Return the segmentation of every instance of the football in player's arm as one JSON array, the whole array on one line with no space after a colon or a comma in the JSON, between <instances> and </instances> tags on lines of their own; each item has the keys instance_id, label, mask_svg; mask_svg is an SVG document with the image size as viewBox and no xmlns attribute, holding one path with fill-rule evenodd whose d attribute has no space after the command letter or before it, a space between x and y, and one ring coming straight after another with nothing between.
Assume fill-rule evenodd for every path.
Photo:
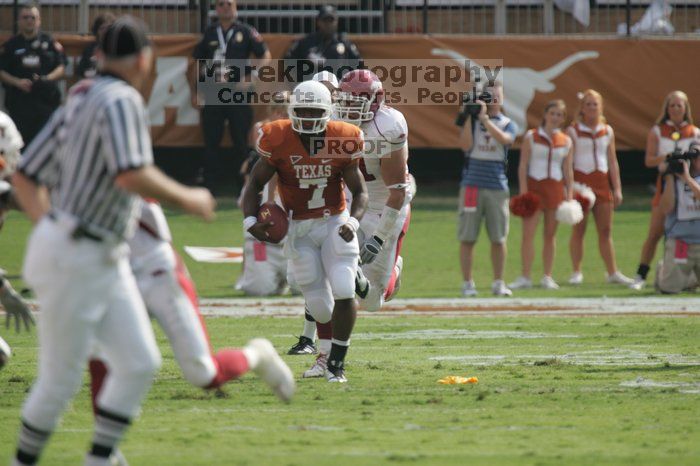
<instances>
[{"instance_id":1,"label":"football in player's arm","mask_svg":"<svg viewBox=\"0 0 700 466\"><path fill-rule=\"evenodd\" d=\"M338 233L347 242L352 241L357 227L353 225L352 219L360 219L364 213L367 203L367 192L357 162L349 165L343 170L343 180L352 194L352 202L350 210L350 220L345 224L341 226ZM263 161L258 161L254 167L243 194L243 209L245 218L255 217L261 201L261 193L266 183L270 181L278 170L272 165ZM257 239L264 242L267 238L267 230L272 226L271 221L256 222L248 231Z\"/></svg>"}]
</instances>

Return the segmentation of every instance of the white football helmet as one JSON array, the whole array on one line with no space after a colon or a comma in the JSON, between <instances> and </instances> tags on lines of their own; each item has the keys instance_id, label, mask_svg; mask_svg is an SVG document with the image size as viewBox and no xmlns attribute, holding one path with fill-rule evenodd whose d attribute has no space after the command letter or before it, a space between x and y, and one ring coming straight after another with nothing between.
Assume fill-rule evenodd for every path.
<instances>
[{"instance_id":1,"label":"white football helmet","mask_svg":"<svg viewBox=\"0 0 700 466\"><path fill-rule=\"evenodd\" d=\"M326 129L328 123L333 113L333 104L330 91L322 83L314 81L306 81L297 85L290 95L290 102L288 108L288 116L292 123L292 128L299 133L314 134L322 132ZM296 111L304 109L316 109L321 110L320 116L298 116Z\"/></svg>"}]
</instances>

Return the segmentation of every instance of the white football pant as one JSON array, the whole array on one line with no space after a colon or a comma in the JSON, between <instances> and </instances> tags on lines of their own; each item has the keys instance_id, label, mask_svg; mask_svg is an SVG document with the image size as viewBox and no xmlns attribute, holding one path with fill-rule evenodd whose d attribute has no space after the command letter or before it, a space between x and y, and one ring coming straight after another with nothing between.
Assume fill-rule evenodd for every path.
<instances>
[{"instance_id":1,"label":"white football pant","mask_svg":"<svg viewBox=\"0 0 700 466\"><path fill-rule=\"evenodd\" d=\"M352 299L355 295L355 278L358 264L359 246L356 234L351 242L345 242L338 233L340 227L346 223L349 215L345 213L325 218L304 220L293 220L290 225L285 246L285 254L290 261L289 266L294 283L298 286L304 296L307 309L317 322L326 323L331 320L335 300Z\"/></svg>"},{"instance_id":2,"label":"white football pant","mask_svg":"<svg viewBox=\"0 0 700 466\"><path fill-rule=\"evenodd\" d=\"M128 261L127 245L70 238L76 222L70 215L58 213L56 221L44 216L31 234L24 263L23 275L27 283L35 290L41 309L38 319L39 353L38 376L22 410L23 419L38 430L53 431L67 403L80 388L85 367L95 341L99 342L100 347L110 371L98 400L100 408L128 418L136 416L143 398L148 390L161 361L151 325Z\"/></svg>"}]
</instances>

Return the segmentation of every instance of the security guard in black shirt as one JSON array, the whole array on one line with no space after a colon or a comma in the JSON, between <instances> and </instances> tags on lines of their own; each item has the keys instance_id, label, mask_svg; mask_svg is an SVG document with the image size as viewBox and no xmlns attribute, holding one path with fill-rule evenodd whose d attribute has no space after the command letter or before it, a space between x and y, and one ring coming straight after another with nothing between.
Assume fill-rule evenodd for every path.
<instances>
[{"instance_id":1,"label":"security guard in black shirt","mask_svg":"<svg viewBox=\"0 0 700 466\"><path fill-rule=\"evenodd\" d=\"M222 171L219 166L218 149L223 135L224 125L228 120L228 129L233 144L234 166L230 168L233 174L226 181L233 183L236 190L240 188L238 174L240 166L248 154L248 134L252 125L253 111L249 104L226 105L219 102L205 102L201 114L201 119L205 148L205 155L203 171L203 183L213 191L221 180L219 175ZM236 19L237 11L235 0L216 0L216 10L219 21L207 27L201 40L194 49L193 56L194 60L247 60L252 55L261 60L258 65L263 66L270 61L271 55L262 38L255 28ZM205 67L198 64L194 68L194 73L189 75L192 93L192 104L196 109L202 100L197 92L197 73L203 75Z\"/></svg>"},{"instance_id":2,"label":"security guard in black shirt","mask_svg":"<svg viewBox=\"0 0 700 466\"><path fill-rule=\"evenodd\" d=\"M107 12L98 15L94 20L91 31L95 38L95 41L87 45L83 51L76 70L76 73L79 78L90 78L95 76L97 72L97 63L96 52L101 41L102 37L108 28L117 18L111 13Z\"/></svg>"},{"instance_id":3,"label":"security guard in black shirt","mask_svg":"<svg viewBox=\"0 0 700 466\"><path fill-rule=\"evenodd\" d=\"M327 60L333 60L332 65L339 80L343 77L336 70L343 66L349 66L355 68L361 58L358 48L345 37L343 33L338 33L338 17L335 8L330 5L320 6L316 21L317 31L307 35L292 44L285 56L285 60L310 60L317 64L317 68L305 79L311 78Z\"/></svg>"},{"instance_id":4,"label":"security guard in black shirt","mask_svg":"<svg viewBox=\"0 0 700 466\"><path fill-rule=\"evenodd\" d=\"M64 68L67 63L63 47L48 34L40 31L41 19L37 6L25 6L20 9L18 22L20 33L11 38L0 47L0 78L5 88L5 105L11 117L15 122L26 144L30 142L40 130L60 103L61 97L57 82L64 76Z\"/></svg>"}]
</instances>

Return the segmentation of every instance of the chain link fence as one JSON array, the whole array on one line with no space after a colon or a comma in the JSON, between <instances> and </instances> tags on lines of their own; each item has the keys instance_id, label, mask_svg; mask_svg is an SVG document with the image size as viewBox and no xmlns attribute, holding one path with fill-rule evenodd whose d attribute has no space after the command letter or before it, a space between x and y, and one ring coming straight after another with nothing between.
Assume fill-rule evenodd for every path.
<instances>
[{"instance_id":1,"label":"chain link fence","mask_svg":"<svg viewBox=\"0 0 700 466\"><path fill-rule=\"evenodd\" d=\"M540 35L544 34L655 35L682 37L700 36L700 0L340 0L332 3L338 10L340 29L352 34L395 34L418 33L441 34L517 34ZM87 33L94 17L103 12L110 11L115 14L129 14L142 18L152 32L160 34L199 33L213 13L207 0L46 0L41 2L42 28L50 32ZM285 33L304 34L315 30L316 9L327 2L316 0L239 0L238 7L240 19L253 25L262 33ZM0 32L13 32L15 20L16 1L0 0Z\"/></svg>"}]
</instances>

